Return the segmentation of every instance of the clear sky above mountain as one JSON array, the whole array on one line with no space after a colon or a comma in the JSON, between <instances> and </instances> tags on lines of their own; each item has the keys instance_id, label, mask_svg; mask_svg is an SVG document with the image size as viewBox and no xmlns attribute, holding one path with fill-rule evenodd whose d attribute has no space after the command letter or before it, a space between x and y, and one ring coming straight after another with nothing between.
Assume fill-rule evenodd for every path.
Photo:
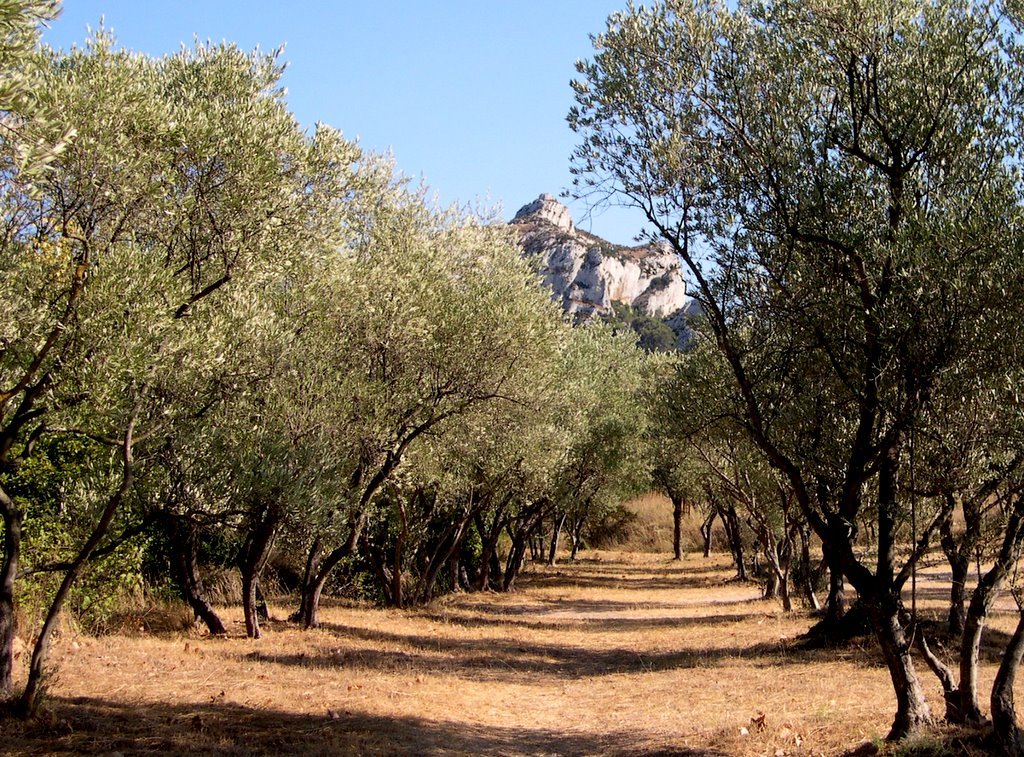
<instances>
[{"instance_id":1,"label":"clear sky above mountain","mask_svg":"<svg viewBox=\"0 0 1024 757\"><path fill-rule=\"evenodd\" d=\"M172 52L195 38L234 41L244 48L273 49L284 43L289 104L302 123L328 122L373 151L392 150L400 171L426 181L440 204L500 204L505 218L544 191L557 195L571 183L568 159L576 140L564 119L573 101L570 86L576 59L591 56L590 34L603 30L608 14L625 6L623 0L330 0L65 0L62 15L43 36L54 47L80 46L102 18L121 46L154 55ZM586 216L586 203L568 203L578 226L618 243L629 243L643 224L637 213L614 209Z\"/></svg>"}]
</instances>

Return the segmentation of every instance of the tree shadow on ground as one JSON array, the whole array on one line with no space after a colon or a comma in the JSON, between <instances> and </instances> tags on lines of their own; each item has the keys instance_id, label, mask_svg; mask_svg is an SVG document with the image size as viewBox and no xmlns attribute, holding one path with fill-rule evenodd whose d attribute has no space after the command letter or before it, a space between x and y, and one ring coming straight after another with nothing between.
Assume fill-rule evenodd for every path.
<instances>
[{"instance_id":1,"label":"tree shadow on ground","mask_svg":"<svg viewBox=\"0 0 1024 757\"><path fill-rule=\"evenodd\" d=\"M632 591L637 590L655 591L660 590L705 589L714 586L721 586L726 580L720 572L692 573L673 575L652 575L652 571L643 571L632 575L615 571L603 572L557 571L557 572L525 574L518 580L523 587L540 587L551 586Z\"/></svg>"},{"instance_id":2,"label":"tree shadow on ground","mask_svg":"<svg viewBox=\"0 0 1024 757\"><path fill-rule=\"evenodd\" d=\"M412 611L419 617L430 619L442 618L453 613L471 614L474 619L484 615L490 616L497 622L524 616L541 617L573 615L584 616L590 614L667 610L680 612L698 607L739 607L748 608L759 601L759 596L744 597L735 599L664 602L613 600L542 598L520 603L482 601L494 596L486 594L464 595L473 598L469 602L443 604ZM763 613L752 613L747 610L746 617L759 616ZM774 610L779 607L773 600L769 606Z\"/></svg>"},{"instance_id":3,"label":"tree shadow on ground","mask_svg":"<svg viewBox=\"0 0 1024 757\"><path fill-rule=\"evenodd\" d=\"M646 673L685 668L710 668L732 661L744 660L745 664L760 667L835 662L838 653L864 664L876 665L881 662L862 649L846 650L841 653L833 649L797 650L787 643L762 643L744 647L730 646L683 648L653 653L642 653L631 647L598 648L565 644L552 644L496 637L469 639L411 634L326 623L321 627L344 640L367 641L375 647L350 646L316 654L267 654L257 651L238 656L251 661L317 668L354 668L464 677L477 681L522 682L532 676L548 676L570 681L605 675ZM704 617L703 622L715 621ZM386 646L391 650L374 648Z\"/></svg>"},{"instance_id":4,"label":"tree shadow on ground","mask_svg":"<svg viewBox=\"0 0 1024 757\"><path fill-rule=\"evenodd\" d=\"M682 574L693 574L703 572L720 574L732 569L731 556L724 556L720 560L715 557L705 558L689 555L683 560L675 560L666 555L662 559L638 564L626 564L601 558L589 557L584 555L572 560L562 559L556 564L560 567L565 567L620 574L649 574L659 572L670 572Z\"/></svg>"},{"instance_id":5,"label":"tree shadow on ground","mask_svg":"<svg viewBox=\"0 0 1024 757\"><path fill-rule=\"evenodd\" d=\"M425 614L417 616L434 622L458 624L477 627L515 627L533 630L586 629L602 633L633 633L654 628L677 629L742 622L765 617L763 613L744 613L701 616L621 617L593 617L593 615L562 612L541 613L541 618L534 620L527 620L520 616L499 615L489 616L471 611L445 611ZM615 612L610 610L592 612Z\"/></svg>"},{"instance_id":6,"label":"tree shadow on ground","mask_svg":"<svg viewBox=\"0 0 1024 757\"><path fill-rule=\"evenodd\" d=\"M15 720L0 721L0 752L22 754L84 753L257 755L270 754L336 755L345 754L489 754L634 755L657 754L685 757L718 757L714 751L656 749L648 751L637 745L635 733L615 732L600 736L577 731L467 725L405 717L388 717L349 711L327 711L319 716L253 708L228 702L195 704L164 703L133 705L83 697L53 700L40 718L27 722Z\"/></svg>"},{"instance_id":7,"label":"tree shadow on ground","mask_svg":"<svg viewBox=\"0 0 1024 757\"><path fill-rule=\"evenodd\" d=\"M924 633L931 648L939 657L956 670L960 644L960 637L951 635L944 621L928 621L920 623L919 632ZM981 662L997 664L1001 662L1012 634L987 625L983 632L979 656Z\"/></svg>"}]
</instances>

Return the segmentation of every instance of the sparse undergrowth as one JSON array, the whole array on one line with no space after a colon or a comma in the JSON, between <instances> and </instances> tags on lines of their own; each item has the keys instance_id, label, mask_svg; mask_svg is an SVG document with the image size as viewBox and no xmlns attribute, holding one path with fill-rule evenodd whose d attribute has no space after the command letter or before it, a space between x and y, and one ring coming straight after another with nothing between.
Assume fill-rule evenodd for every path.
<instances>
[{"instance_id":1,"label":"sparse undergrowth","mask_svg":"<svg viewBox=\"0 0 1024 757\"><path fill-rule=\"evenodd\" d=\"M887 674L870 642L841 649L803 650L796 639L813 621L806 613L782 614L775 603L759 600L756 585L727 581L733 574L726 556L688 556L679 564L661 555L597 552L574 564L531 568L517 593L454 595L417 610L383 610L357 605L324 607L322 628L304 633L286 622L271 622L263 640L246 640L241 614L227 609L231 633L225 640L192 634L126 634L96 638L66 634L57 641L58 672L42 717L28 724L8 720L0 726L2 752L43 754L77 752L252 754L256 753L579 754L800 755L875 754L890 723L892 704ZM898 748L891 754L985 754L979 735L939 729ZM1008 613L999 613L995 625L1005 632L1013 621ZM996 661L987 658L981 672L990 681ZM937 707L940 693L928 682L930 699ZM277 618L287 616L284 604L270 608Z\"/></svg>"}]
</instances>

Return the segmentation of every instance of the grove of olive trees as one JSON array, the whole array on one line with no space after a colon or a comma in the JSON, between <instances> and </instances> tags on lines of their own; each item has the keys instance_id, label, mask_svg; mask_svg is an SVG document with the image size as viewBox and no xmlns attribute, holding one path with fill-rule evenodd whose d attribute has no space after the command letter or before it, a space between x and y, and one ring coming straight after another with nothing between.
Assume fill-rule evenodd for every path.
<instances>
[{"instance_id":1,"label":"grove of olive trees","mask_svg":"<svg viewBox=\"0 0 1024 757\"><path fill-rule=\"evenodd\" d=\"M161 59L125 51L104 31L69 53L38 46L37 24L58 11L52 1L16 0L0 5L0 463L0 694L7 712L33 716L46 689L50 644L65 613L102 622L129 592L176 595L214 636L228 633L213 587L215 573L236 575L246 637L266 633L266 593L287 589L294 625L317 627L322 598L339 593L405 609L454 592L512 591L528 560L573 559L628 496L657 487L672 500L674 558L683 559L683 513L700 511L706 553L719 521L739 580L761 580L764 598L819 613L815 634L833 643L861 616L872 629L897 702L890 738L908 737L935 719L920 682L921 661L940 679L948 722L984 723L978 671L982 636L999 593L1014 590L1024 539L1024 428L1018 386L1024 367L1016 342L1024 304L1020 254L1024 213L1020 144L1024 104L1018 7L994 2L892 0L752 2L661 0L614 14L579 72L569 124L580 140L572 159L578 196L633 205L645 212L650 240L669 245L687 266L700 307L685 351L641 351L675 344L663 324L571 324L543 288L512 231L495 219L435 208L393 166L326 125L305 131L284 102L279 53L247 53L230 44L196 44ZM917 567L938 554L952 575L944 633L956 640L953 665L936 653L916 610ZM1012 693L1024 648L1024 608L988 696L997 748L1024 754ZM33 641L26 670L16 661L15 636Z\"/></svg>"},{"instance_id":2,"label":"grove of olive trees","mask_svg":"<svg viewBox=\"0 0 1024 757\"><path fill-rule=\"evenodd\" d=\"M327 126L304 132L284 104L277 54L246 53L229 44L201 44L160 59L124 51L102 30L85 47L67 53L35 49L34 24L55 9L27 2L5 7L7 26L3 204L0 488L4 541L0 626L0 688L26 716L38 710L52 635L68 602L83 612L123 589L105 570L123 580L175 587L213 634L226 631L202 575L209 564L238 569L247 635L261 636L261 580L273 553L291 553L301 599L294 619L315 627L320 598L331 581L363 581L365 594L399 608L459 588L511 588L543 523L559 512L579 523L643 481L640 440L645 418L635 399L643 357L631 341L598 324L574 330L552 302L505 226L455 211L436 211L382 158L368 154ZM27 680L21 692L14 691L14 633L35 640Z\"/></svg>"},{"instance_id":3,"label":"grove of olive trees","mask_svg":"<svg viewBox=\"0 0 1024 757\"><path fill-rule=\"evenodd\" d=\"M1021 315L1019 131L1021 127L1020 45L1014 10L999 3L882 1L827 3L809 1L778 3L661 2L612 15L591 60L580 63L570 123L580 139L574 158L578 194L609 196L644 210L654 236L670 244L689 267L704 314L703 334L721 360L709 382L726 388L715 400L726 437L740 433L774 471L787 512L799 513L821 541L830 565L856 589L888 666L898 706L890 736L903 737L933 719L914 666L913 642L922 638L900 595L917 562L960 501L969 512L999 501L989 544L1001 544L993 571L980 584L968 609L956 709L959 718L980 720L974 667L978 636L991 598L1020 554L1019 427L1017 331ZM1005 743L1020 743L1012 715L1004 715L1019 654L1012 644L991 700L997 723L1006 726ZM752 503L754 491L732 479L727 486ZM705 455L726 481L722 458Z\"/></svg>"}]
</instances>

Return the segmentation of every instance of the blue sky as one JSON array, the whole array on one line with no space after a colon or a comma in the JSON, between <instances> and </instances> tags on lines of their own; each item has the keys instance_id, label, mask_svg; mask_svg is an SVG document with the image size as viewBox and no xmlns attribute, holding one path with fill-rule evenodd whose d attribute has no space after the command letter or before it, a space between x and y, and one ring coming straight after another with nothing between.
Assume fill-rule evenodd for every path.
<instances>
[{"instance_id":1,"label":"blue sky","mask_svg":"<svg viewBox=\"0 0 1024 757\"><path fill-rule=\"evenodd\" d=\"M570 86L576 59L591 55L590 34L603 30L607 16L627 3L620 0L276 0L65 0L62 13L43 38L57 48L85 42L88 26L97 27L102 17L121 46L154 55L172 52L194 39L230 40L245 48L273 49L284 43L288 66L284 80L291 109L305 126L323 120L375 151L392 150L401 172L426 181L440 203L501 205L506 218L543 191L558 194L571 184L568 159L576 140L564 119L573 101ZM578 225L614 242L629 244L643 223L637 214L619 209L597 210L587 219L585 203L569 203Z\"/></svg>"}]
</instances>

